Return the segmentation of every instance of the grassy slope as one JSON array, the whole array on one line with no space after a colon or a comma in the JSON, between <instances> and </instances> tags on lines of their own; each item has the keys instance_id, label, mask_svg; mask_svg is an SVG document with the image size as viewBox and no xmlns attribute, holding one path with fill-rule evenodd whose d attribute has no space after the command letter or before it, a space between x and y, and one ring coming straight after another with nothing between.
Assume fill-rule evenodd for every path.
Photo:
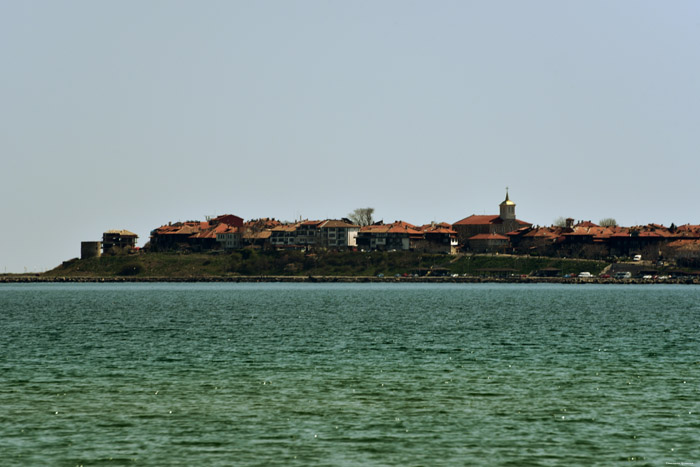
<instances>
[{"instance_id":1,"label":"grassy slope","mask_svg":"<svg viewBox=\"0 0 700 467\"><path fill-rule=\"evenodd\" d=\"M448 268L452 273L480 275L482 269L513 269L516 274L529 274L536 270L551 267L561 269L563 273L577 273L585 270L597 275L606 266L605 262L560 259L554 258L482 255L457 257L445 255L432 255L408 252L321 252L309 255L296 251L265 251L243 250L230 253L213 254L201 253L184 254L172 253L146 253L138 255L112 256L82 260L71 260L46 273L45 276L88 277L107 277L124 276L147 277L190 277L248 275L297 275L368 276L382 273L386 275L409 273L418 268L428 268L435 266Z\"/></svg>"}]
</instances>

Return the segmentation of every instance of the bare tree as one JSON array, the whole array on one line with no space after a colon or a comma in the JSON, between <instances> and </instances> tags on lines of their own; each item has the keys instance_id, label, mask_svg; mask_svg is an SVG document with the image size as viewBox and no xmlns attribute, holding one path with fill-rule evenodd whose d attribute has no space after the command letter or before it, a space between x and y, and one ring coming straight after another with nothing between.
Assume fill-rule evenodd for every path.
<instances>
[{"instance_id":1,"label":"bare tree","mask_svg":"<svg viewBox=\"0 0 700 467\"><path fill-rule=\"evenodd\" d=\"M617 221L613 218L604 218L599 221L598 225L602 227L614 227L618 225Z\"/></svg>"},{"instance_id":2,"label":"bare tree","mask_svg":"<svg viewBox=\"0 0 700 467\"><path fill-rule=\"evenodd\" d=\"M374 208L368 207L366 208L359 208L355 209L352 213L348 214L348 218L354 223L358 225L363 226L369 225L373 223L373 216Z\"/></svg>"},{"instance_id":3,"label":"bare tree","mask_svg":"<svg viewBox=\"0 0 700 467\"><path fill-rule=\"evenodd\" d=\"M555 220L553 225L557 227L565 227L567 226L567 222L565 217L561 216L556 219Z\"/></svg>"}]
</instances>

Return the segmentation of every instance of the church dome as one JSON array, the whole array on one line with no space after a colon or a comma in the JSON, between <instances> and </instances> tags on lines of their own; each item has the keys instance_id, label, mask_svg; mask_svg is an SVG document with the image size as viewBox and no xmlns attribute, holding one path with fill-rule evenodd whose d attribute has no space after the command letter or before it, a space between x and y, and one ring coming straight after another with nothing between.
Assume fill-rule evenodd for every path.
<instances>
[{"instance_id":1,"label":"church dome","mask_svg":"<svg viewBox=\"0 0 700 467\"><path fill-rule=\"evenodd\" d=\"M515 206L515 203L510 200L508 192L506 194L506 199L499 205L502 206Z\"/></svg>"}]
</instances>

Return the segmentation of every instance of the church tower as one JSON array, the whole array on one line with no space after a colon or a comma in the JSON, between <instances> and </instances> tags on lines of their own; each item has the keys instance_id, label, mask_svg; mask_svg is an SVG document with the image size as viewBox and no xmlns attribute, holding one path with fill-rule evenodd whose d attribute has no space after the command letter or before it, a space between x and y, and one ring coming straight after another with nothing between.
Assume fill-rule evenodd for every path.
<instances>
[{"instance_id":1,"label":"church tower","mask_svg":"<svg viewBox=\"0 0 700 467\"><path fill-rule=\"evenodd\" d=\"M504 220L516 220L515 212L515 208L516 204L509 199L508 189L506 189L506 197L504 201L500 205L500 218Z\"/></svg>"}]
</instances>

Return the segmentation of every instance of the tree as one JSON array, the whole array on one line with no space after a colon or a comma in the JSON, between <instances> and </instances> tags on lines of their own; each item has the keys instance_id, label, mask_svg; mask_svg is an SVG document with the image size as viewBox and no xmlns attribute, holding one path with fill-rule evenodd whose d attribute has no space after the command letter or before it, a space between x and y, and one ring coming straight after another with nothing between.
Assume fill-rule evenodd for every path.
<instances>
[{"instance_id":1,"label":"tree","mask_svg":"<svg viewBox=\"0 0 700 467\"><path fill-rule=\"evenodd\" d=\"M567 226L567 222L565 217L561 216L556 219L555 220L553 225L557 227L565 227Z\"/></svg>"},{"instance_id":2,"label":"tree","mask_svg":"<svg viewBox=\"0 0 700 467\"><path fill-rule=\"evenodd\" d=\"M348 215L349 220L358 225L363 226L369 225L373 223L373 216L374 208L369 207L365 208L358 208Z\"/></svg>"},{"instance_id":3,"label":"tree","mask_svg":"<svg viewBox=\"0 0 700 467\"><path fill-rule=\"evenodd\" d=\"M604 218L599 221L598 225L602 227L614 227L618 225L617 221L613 218Z\"/></svg>"}]
</instances>

